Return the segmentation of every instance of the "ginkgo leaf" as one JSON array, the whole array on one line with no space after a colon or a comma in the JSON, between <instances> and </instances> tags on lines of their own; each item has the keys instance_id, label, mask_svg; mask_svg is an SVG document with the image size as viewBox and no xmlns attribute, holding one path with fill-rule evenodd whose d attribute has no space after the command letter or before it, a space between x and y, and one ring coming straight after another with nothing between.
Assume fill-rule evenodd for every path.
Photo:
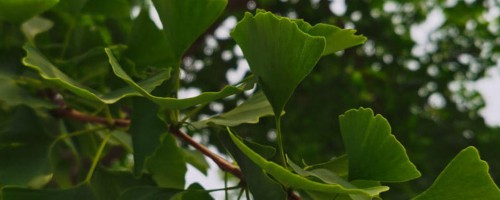
<instances>
[{"instance_id":1,"label":"ginkgo leaf","mask_svg":"<svg viewBox=\"0 0 500 200\"><path fill-rule=\"evenodd\" d=\"M60 70L45 57L40 51L30 44L26 44L24 48L27 53L27 56L23 58L23 64L37 71L43 78L56 84L68 90L81 97L91 100L102 102L108 104L112 104L123 98L133 96L141 96L141 94L132 87L128 86L105 94L102 94L77 82ZM170 70L163 70L154 76L137 84L146 91L150 92L164 81L170 78Z\"/></svg>"},{"instance_id":2,"label":"ginkgo leaf","mask_svg":"<svg viewBox=\"0 0 500 200\"><path fill-rule=\"evenodd\" d=\"M471 146L461 151L446 167L427 190L415 197L414 200L444 200L467 199L489 200L496 199L500 199L500 190L491 177L488 172L488 165L485 161L481 160L477 149Z\"/></svg>"},{"instance_id":3,"label":"ginkgo leaf","mask_svg":"<svg viewBox=\"0 0 500 200\"><path fill-rule=\"evenodd\" d=\"M146 90L142 87L133 81L128 75L122 68L114 56L112 51L108 47L105 50L109 58L109 63L110 63L115 74L117 76L123 80L140 93L145 97L159 105L161 108L170 109L182 109L209 102L229 96L243 91L245 84L243 84L238 87L232 86L228 86L224 87L221 91L217 92L205 92L195 97L188 98L184 99L180 99L168 97L161 97L155 96L151 94Z\"/></svg>"},{"instance_id":4,"label":"ginkgo leaf","mask_svg":"<svg viewBox=\"0 0 500 200\"><path fill-rule=\"evenodd\" d=\"M293 20L286 18L277 16L269 12L258 12L254 17L251 13L246 13L244 18L239 22L231 33L231 35L240 47L248 62L252 71L256 77L271 105L275 114L278 115L282 112L286 103L293 93L295 89L299 84L311 71L319 59L325 47L325 38L323 37L309 35L298 28L297 24Z\"/></svg>"},{"instance_id":5,"label":"ginkgo leaf","mask_svg":"<svg viewBox=\"0 0 500 200\"><path fill-rule=\"evenodd\" d=\"M273 162L268 161L252 150L247 146L231 132L228 127L229 135L234 143L250 160L276 179L278 181L283 184L291 187L296 189L300 189L320 192L334 194L356 194L363 195L367 197L374 197L385 191L389 189L387 186L378 186L367 188L360 189L354 188L347 188L337 183L338 184L323 183L310 180L299 175L293 173L287 169Z\"/></svg>"},{"instance_id":6,"label":"ginkgo leaf","mask_svg":"<svg viewBox=\"0 0 500 200\"><path fill-rule=\"evenodd\" d=\"M166 43L171 50L172 48L173 57L180 61L181 58L184 53L199 36L220 16L227 4L227 0L206 0L202 1L198 0L153 0L153 3L157 11L163 27L163 32L165 35Z\"/></svg>"},{"instance_id":7,"label":"ginkgo leaf","mask_svg":"<svg viewBox=\"0 0 500 200\"><path fill-rule=\"evenodd\" d=\"M264 116L270 116L274 115L272 108L269 103L265 96L262 92L258 92L252 96L240 105L233 109L225 113L200 121L192 123L193 127L200 129L212 124L231 127L241 125L239 124L248 123L253 124L258 123L260 118Z\"/></svg>"},{"instance_id":8,"label":"ginkgo leaf","mask_svg":"<svg viewBox=\"0 0 500 200\"><path fill-rule=\"evenodd\" d=\"M345 145L349 162L349 178L352 180L369 180L387 182L401 182L411 180L420 177L420 173L409 159L403 146L391 133L391 128L387 120L380 115L374 116L372 109L361 108L359 109L353 109L348 111L339 117L342 137Z\"/></svg>"}]
</instances>

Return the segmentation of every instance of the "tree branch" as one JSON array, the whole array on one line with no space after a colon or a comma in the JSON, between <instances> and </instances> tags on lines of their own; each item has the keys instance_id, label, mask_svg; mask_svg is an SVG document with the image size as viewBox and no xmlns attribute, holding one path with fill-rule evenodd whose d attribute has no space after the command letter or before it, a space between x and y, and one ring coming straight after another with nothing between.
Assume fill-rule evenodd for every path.
<instances>
[{"instance_id":1,"label":"tree branch","mask_svg":"<svg viewBox=\"0 0 500 200\"><path fill-rule=\"evenodd\" d=\"M195 141L192 137L173 126L170 126L169 131L175 136L181 140L187 143L214 161L218 166L222 170L230 173L237 177L244 182L244 177L242 172L240 168L234 165L225 159L211 151L205 146ZM129 119L109 119L102 117L95 116L91 116L76 110L63 106L59 108L52 111L57 117L67 118L83 122L100 124L109 126L128 127L131 122ZM301 198L294 193L291 189L288 193L288 199L293 200L300 200Z\"/></svg>"},{"instance_id":2,"label":"tree branch","mask_svg":"<svg viewBox=\"0 0 500 200\"><path fill-rule=\"evenodd\" d=\"M175 136L183 141L187 142L190 145L205 155L213 160L222 170L230 173L241 179L243 179L243 175L239 167L236 166L231 163L220 156L216 154L211 151L205 146L193 140L193 138L187 134L176 128L172 126L171 126L169 131Z\"/></svg>"},{"instance_id":3,"label":"tree branch","mask_svg":"<svg viewBox=\"0 0 500 200\"><path fill-rule=\"evenodd\" d=\"M65 118L68 118L82 122L94 123L99 124L111 126L126 127L130 126L130 120L128 119L109 119L101 117L95 116L91 116L73 109L67 108L58 108L53 111L53 113L57 116Z\"/></svg>"}]
</instances>

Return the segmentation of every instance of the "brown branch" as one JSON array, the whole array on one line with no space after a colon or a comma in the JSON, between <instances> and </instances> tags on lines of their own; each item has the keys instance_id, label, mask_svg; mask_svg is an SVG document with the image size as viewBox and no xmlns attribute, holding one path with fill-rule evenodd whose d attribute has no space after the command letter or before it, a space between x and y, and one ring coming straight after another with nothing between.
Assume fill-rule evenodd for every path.
<instances>
[{"instance_id":1,"label":"brown branch","mask_svg":"<svg viewBox=\"0 0 500 200\"><path fill-rule=\"evenodd\" d=\"M91 116L73 109L67 108L58 108L53 111L53 113L57 116L65 118L68 118L82 122L101 124L110 126L127 127L131 124L129 119L109 119L101 117L95 116Z\"/></svg>"},{"instance_id":2,"label":"brown branch","mask_svg":"<svg viewBox=\"0 0 500 200\"><path fill-rule=\"evenodd\" d=\"M214 161L218 165L221 170L228 172L239 178L240 180L244 181L244 177L241 169L210 150L205 146L193 140L193 138L187 134L175 127L171 126L169 131L175 136L181 140L187 143ZM76 110L64 107L53 110L53 112L56 116L64 118L68 118L82 122L93 123L111 126L126 127L130 125L131 121L128 119L109 119L102 117L95 116L91 116ZM294 193L291 189L288 193L288 199L293 200L300 200L301 198Z\"/></svg>"},{"instance_id":3,"label":"brown branch","mask_svg":"<svg viewBox=\"0 0 500 200\"><path fill-rule=\"evenodd\" d=\"M193 140L193 138L187 134L176 128L172 126L170 128L170 132L175 136L183 141L187 142L190 145L205 155L213 160L222 170L230 173L239 178L243 180L243 175L239 167L236 166L231 163L220 156L216 154L211 151L205 146Z\"/></svg>"}]
</instances>

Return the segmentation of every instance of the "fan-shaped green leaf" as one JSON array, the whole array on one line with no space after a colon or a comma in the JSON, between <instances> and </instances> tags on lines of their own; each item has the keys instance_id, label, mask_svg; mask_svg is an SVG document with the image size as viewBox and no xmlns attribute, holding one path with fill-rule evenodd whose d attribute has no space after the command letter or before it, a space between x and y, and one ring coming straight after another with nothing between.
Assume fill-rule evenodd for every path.
<instances>
[{"instance_id":1,"label":"fan-shaped green leaf","mask_svg":"<svg viewBox=\"0 0 500 200\"><path fill-rule=\"evenodd\" d=\"M165 35L167 45L169 49L172 49L173 56L172 57L176 59L175 63L179 61L184 53L199 36L211 25L223 11L227 4L227 0L153 0L153 3L157 11L163 26L163 32Z\"/></svg>"},{"instance_id":2,"label":"fan-shaped green leaf","mask_svg":"<svg viewBox=\"0 0 500 200\"><path fill-rule=\"evenodd\" d=\"M231 127L246 123L254 124L259 122L259 118L265 116L270 116L274 114L272 108L269 103L265 96L262 92L258 92L252 96L240 105L233 109L225 113L200 121L192 123L193 127L200 129L212 124Z\"/></svg>"},{"instance_id":3,"label":"fan-shaped green leaf","mask_svg":"<svg viewBox=\"0 0 500 200\"><path fill-rule=\"evenodd\" d=\"M325 47L325 37L311 36L299 29L295 22L287 18L279 17L269 12L259 12L254 16L247 12L244 17L230 34L241 48L249 64L252 71L256 76L265 94L273 108L274 113L279 115L283 110L286 103L299 83L309 74L319 59Z\"/></svg>"},{"instance_id":4,"label":"fan-shaped green leaf","mask_svg":"<svg viewBox=\"0 0 500 200\"><path fill-rule=\"evenodd\" d=\"M391 128L387 120L380 115L375 116L371 109L360 108L356 110L354 109L348 111L339 117L342 137L345 145L349 162L349 178L352 180L360 179L361 180L367 180L393 182L401 182L411 180L419 177L420 173L409 159L403 146L391 133Z\"/></svg>"},{"instance_id":5,"label":"fan-shaped green leaf","mask_svg":"<svg viewBox=\"0 0 500 200\"><path fill-rule=\"evenodd\" d=\"M312 27L307 33L316 36L321 36L325 37L326 41L326 45L325 49L322 54L323 56L326 55L331 54L344 49L350 48L350 47L362 44L366 41L366 37L358 35L353 35L357 30L349 29L342 29L338 27L332 25L320 23Z\"/></svg>"},{"instance_id":6,"label":"fan-shaped green leaf","mask_svg":"<svg viewBox=\"0 0 500 200\"><path fill-rule=\"evenodd\" d=\"M413 199L416 200L445 200L468 199L487 200L500 199L500 190L488 173L488 165L485 161L481 160L477 149L473 147L468 147L460 152L446 167L441 173L430 187L424 192Z\"/></svg>"},{"instance_id":7,"label":"fan-shaped green leaf","mask_svg":"<svg viewBox=\"0 0 500 200\"><path fill-rule=\"evenodd\" d=\"M339 184L330 184L317 182L313 181L291 172L279 165L275 163L268 161L253 151L239 140L228 128L229 133L232 140L239 149L251 160L257 165L265 171L271 175L278 181L285 185L293 188L327 193L334 194L338 193L347 194L357 194L364 195L368 197L374 197L383 192L388 190L389 188L385 186L378 186L369 188L361 189L351 188L347 188Z\"/></svg>"},{"instance_id":8,"label":"fan-shaped green leaf","mask_svg":"<svg viewBox=\"0 0 500 200\"><path fill-rule=\"evenodd\" d=\"M115 74L144 96L159 105L163 108L168 109L182 109L186 108L200 104L206 103L238 93L242 91L245 85L244 84L238 87L232 86L228 86L224 87L221 91L217 92L205 92L195 97L183 99L172 98L168 97L160 97L154 96L132 80L124 70L123 70L110 49L106 48L106 52L109 58L109 61L112 67Z\"/></svg>"},{"instance_id":9,"label":"fan-shaped green leaf","mask_svg":"<svg viewBox=\"0 0 500 200\"><path fill-rule=\"evenodd\" d=\"M40 75L45 79L51 81L60 86L74 93L79 96L90 100L99 101L107 104L111 104L116 102L123 98L131 96L141 96L141 94L132 87L126 87L104 94L102 94L92 89L82 85L65 74L54 65L33 46L27 43L24 48L28 55L23 60L23 64L39 72ZM150 92L157 86L170 77L170 71L164 70L156 75L139 83L139 87L144 88L145 91Z\"/></svg>"}]
</instances>

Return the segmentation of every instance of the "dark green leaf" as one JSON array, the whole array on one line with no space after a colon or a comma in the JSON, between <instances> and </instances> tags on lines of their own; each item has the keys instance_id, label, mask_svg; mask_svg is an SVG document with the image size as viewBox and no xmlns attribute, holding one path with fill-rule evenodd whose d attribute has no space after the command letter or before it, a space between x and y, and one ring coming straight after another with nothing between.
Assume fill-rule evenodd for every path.
<instances>
[{"instance_id":1,"label":"dark green leaf","mask_svg":"<svg viewBox=\"0 0 500 200\"><path fill-rule=\"evenodd\" d=\"M126 52L126 56L133 60L138 67L153 66L159 68L174 67L176 63L167 63L174 61L173 49L169 47L165 36L159 28L155 24L151 18L148 9L142 9L138 17L134 20L129 37L128 46L129 47Z\"/></svg>"},{"instance_id":2,"label":"dark green leaf","mask_svg":"<svg viewBox=\"0 0 500 200\"><path fill-rule=\"evenodd\" d=\"M299 84L311 71L319 59L325 47L325 38L311 35L305 33L299 29L296 23L290 19L276 16L269 12L259 12L254 16L247 12L244 17L230 34L241 48L249 64L252 71L256 76L264 92L273 108L274 114L281 114L286 103L293 93L295 89Z\"/></svg>"},{"instance_id":3,"label":"dark green leaf","mask_svg":"<svg viewBox=\"0 0 500 200\"><path fill-rule=\"evenodd\" d=\"M141 94L131 87L125 87L106 94L101 94L94 90L82 85L65 74L61 71L39 52L36 48L29 44L28 44L24 46L24 48L28 55L23 59L23 64L39 72L44 79L51 81L64 88L69 90L79 96L84 98L109 104L114 103L123 98L131 96L140 96ZM157 86L170 77L170 71L166 70L150 78L139 83L140 87L149 92L153 90Z\"/></svg>"},{"instance_id":4,"label":"dark green leaf","mask_svg":"<svg viewBox=\"0 0 500 200\"><path fill-rule=\"evenodd\" d=\"M133 150L134 158L134 174L138 175L142 173L146 158L149 156L151 156L160 144L160 136L168 131L165 123L159 119L157 115L158 109L159 109L157 105L146 99L142 98L134 98L133 101L134 112L132 112L130 129L129 131L132 137Z\"/></svg>"},{"instance_id":5,"label":"dark green leaf","mask_svg":"<svg viewBox=\"0 0 500 200\"><path fill-rule=\"evenodd\" d=\"M254 163L271 175L277 180L283 184L289 186L293 188L314 191L320 192L329 193L333 195L338 193L349 194L358 194L363 195L367 197L374 197L383 192L388 190L389 188L385 186L379 186L368 188L363 189L347 188L339 184L332 184L322 183L310 180L298 175L291 172L279 165L275 163L266 160L262 157L253 151L239 140L235 135L231 133L229 129L228 130L232 140L237 147Z\"/></svg>"},{"instance_id":6,"label":"dark green leaf","mask_svg":"<svg viewBox=\"0 0 500 200\"><path fill-rule=\"evenodd\" d=\"M207 191L200 185L196 183L194 183L188 187L186 191L176 194L175 197L172 198L172 200L213 200L213 199Z\"/></svg>"},{"instance_id":7,"label":"dark green leaf","mask_svg":"<svg viewBox=\"0 0 500 200\"><path fill-rule=\"evenodd\" d=\"M245 180L252 194L255 199L271 199L282 200L286 199L286 194L281 185L272 179L257 165L250 160L234 143L231 139L228 134L219 134L221 140L232 156L238 164L242 171L245 177Z\"/></svg>"},{"instance_id":8,"label":"dark green leaf","mask_svg":"<svg viewBox=\"0 0 500 200\"><path fill-rule=\"evenodd\" d=\"M94 173L92 177L91 184L93 190L98 199L106 200L111 199L117 199L119 195L127 189L131 187L138 186L148 186L146 185L154 186L155 184L153 180L149 177L144 175L139 178L134 177L130 172L120 171L110 171L103 169L98 168Z\"/></svg>"},{"instance_id":9,"label":"dark green leaf","mask_svg":"<svg viewBox=\"0 0 500 200\"><path fill-rule=\"evenodd\" d=\"M420 173L409 159L403 146L391 133L391 128L387 120L380 115L375 116L371 109L360 108L356 110L350 110L339 117L342 137L345 145L349 162L349 178L352 180L360 179L361 180L368 180L388 182L401 182L411 180L420 177Z\"/></svg>"},{"instance_id":10,"label":"dark green leaf","mask_svg":"<svg viewBox=\"0 0 500 200\"><path fill-rule=\"evenodd\" d=\"M180 189L163 188L151 186L138 186L136 187L132 187L125 191L119 196L118 200L166 200L170 199L176 195L178 193L184 191Z\"/></svg>"},{"instance_id":11,"label":"dark green leaf","mask_svg":"<svg viewBox=\"0 0 500 200\"><path fill-rule=\"evenodd\" d=\"M173 56L171 56L177 60L173 61L178 64L183 54L200 35L206 31L223 11L227 3L227 0L208 0L204 1L194 0L153 0L153 3L157 11L163 26L163 30L168 48L173 50ZM163 52L165 53L171 53L170 52Z\"/></svg>"},{"instance_id":12,"label":"dark green leaf","mask_svg":"<svg viewBox=\"0 0 500 200\"><path fill-rule=\"evenodd\" d=\"M130 16L130 8L129 1L117 0L108 0L104 1L98 0L88 0L84 7L83 8L83 12L90 13L95 15L96 14L104 15L117 18L129 18Z\"/></svg>"},{"instance_id":13,"label":"dark green leaf","mask_svg":"<svg viewBox=\"0 0 500 200\"><path fill-rule=\"evenodd\" d=\"M183 189L185 182L185 175L187 171L186 162L183 156L182 152L177 145L176 141L172 134L166 134L163 138L161 144L153 155L146 160L146 166L147 170L151 173L153 178L160 187L174 188Z\"/></svg>"},{"instance_id":14,"label":"dark green leaf","mask_svg":"<svg viewBox=\"0 0 500 200\"><path fill-rule=\"evenodd\" d=\"M488 173L488 165L485 161L481 160L477 149L471 146L461 151L446 167L427 190L413 199L416 200L444 200L467 199L489 200L496 199L500 199L500 190Z\"/></svg>"},{"instance_id":15,"label":"dark green leaf","mask_svg":"<svg viewBox=\"0 0 500 200\"><path fill-rule=\"evenodd\" d=\"M254 124L259 122L259 118L266 116L270 116L274 115L272 108L269 103L265 96L262 92L258 92L252 96L240 105L233 109L227 112L204 120L196 122L192 124L195 128L200 129L212 124L231 127L239 125L245 123L249 123Z\"/></svg>"},{"instance_id":16,"label":"dark green leaf","mask_svg":"<svg viewBox=\"0 0 500 200\"><path fill-rule=\"evenodd\" d=\"M49 151L52 140L48 134L49 128L54 122L49 119L45 119L33 110L27 107L21 106L15 108L9 115L8 119L0 124L0 187L4 185L15 185L24 186L28 185L32 187L41 187L51 179L51 172L49 160Z\"/></svg>"},{"instance_id":17,"label":"dark green leaf","mask_svg":"<svg viewBox=\"0 0 500 200\"><path fill-rule=\"evenodd\" d=\"M12 22L21 22L28 19L49 9L57 4L60 0L21 0L23 1L17 0L2 0L0 3L0 19L6 20Z\"/></svg>"},{"instance_id":18,"label":"dark green leaf","mask_svg":"<svg viewBox=\"0 0 500 200\"><path fill-rule=\"evenodd\" d=\"M83 184L72 188L55 190L56 189L48 189L38 190L25 188L11 187L6 187L2 188L1 192L3 200L69 200L67 199L76 200L91 200L96 199L91 190L87 185Z\"/></svg>"}]
</instances>

